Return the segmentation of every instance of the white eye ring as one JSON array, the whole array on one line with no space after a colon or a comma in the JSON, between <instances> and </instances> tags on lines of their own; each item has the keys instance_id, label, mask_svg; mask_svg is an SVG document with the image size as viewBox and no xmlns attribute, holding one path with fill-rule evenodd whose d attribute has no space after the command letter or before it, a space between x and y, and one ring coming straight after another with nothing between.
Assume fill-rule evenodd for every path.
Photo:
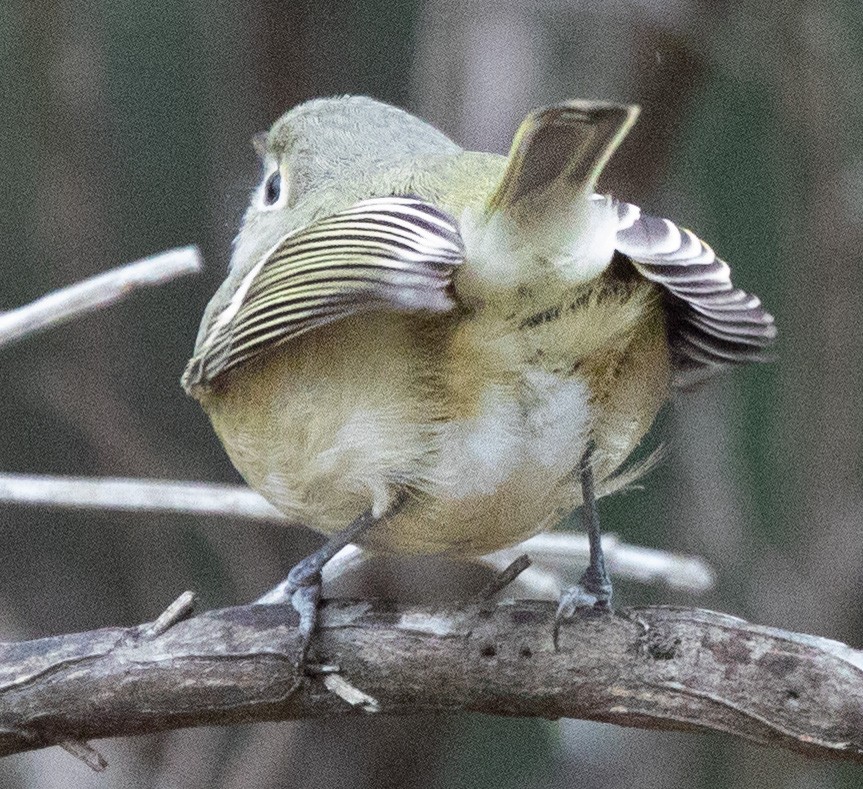
<instances>
[{"instance_id":1,"label":"white eye ring","mask_svg":"<svg viewBox=\"0 0 863 789\"><path fill-rule=\"evenodd\" d=\"M267 173L260 189L260 201L261 207L265 210L270 210L282 207L287 203L287 189L284 178L279 168L274 168Z\"/></svg>"}]
</instances>

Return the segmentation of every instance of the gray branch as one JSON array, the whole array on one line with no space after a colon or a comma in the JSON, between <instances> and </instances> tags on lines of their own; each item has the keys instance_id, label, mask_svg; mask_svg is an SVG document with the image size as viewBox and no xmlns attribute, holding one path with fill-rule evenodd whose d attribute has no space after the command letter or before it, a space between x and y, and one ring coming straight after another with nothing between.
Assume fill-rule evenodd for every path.
<instances>
[{"instance_id":1,"label":"gray branch","mask_svg":"<svg viewBox=\"0 0 863 789\"><path fill-rule=\"evenodd\" d=\"M562 627L559 652L552 644L553 603L533 601L470 605L457 609L376 602L330 601L323 609L321 630L312 647L314 660L340 670L300 682L291 661L298 644L294 613L286 606L248 606L214 611L173 624L164 615L154 624L128 629L116 628L0 645L0 756L53 745L75 745L81 757L98 768L102 762L85 741L92 738L126 736L191 726L297 719L330 715L470 711L501 715L579 718L654 729L714 730L813 756L863 761L863 653L831 640L754 625L730 616L697 609L654 607L581 617ZM188 614L192 599L186 595L170 610L176 620Z\"/></svg>"},{"instance_id":2,"label":"gray branch","mask_svg":"<svg viewBox=\"0 0 863 789\"><path fill-rule=\"evenodd\" d=\"M138 288L162 284L179 276L200 272L202 264L197 247L189 246L171 250L119 267L45 295L28 305L6 312L0 312L0 348L14 343L30 335L52 328L88 313L102 308L121 300Z\"/></svg>"},{"instance_id":3,"label":"gray branch","mask_svg":"<svg viewBox=\"0 0 863 789\"><path fill-rule=\"evenodd\" d=\"M225 484L168 480L103 477L96 478L12 473L0 473L0 503L64 509L88 509L204 515L277 523L293 528L278 511L250 488ZM702 592L714 586L714 572L702 559L624 543L612 534L603 535L603 547L610 570L615 576L644 583L662 583L691 592ZM557 597L560 591L560 577L565 570L588 561L589 547L586 535L568 532L538 534L515 546L487 555L483 560L500 570L522 553L529 553L535 563L524 578L533 582L531 587L535 593ZM352 545L327 566L325 577L333 578L350 565L362 560L361 550Z\"/></svg>"},{"instance_id":4,"label":"gray branch","mask_svg":"<svg viewBox=\"0 0 863 789\"><path fill-rule=\"evenodd\" d=\"M56 509L85 509L136 512L149 512L241 518L249 521L282 523L289 527L283 515L250 488L220 483L136 478L63 476L38 474L0 473L0 504L13 504Z\"/></svg>"}]
</instances>

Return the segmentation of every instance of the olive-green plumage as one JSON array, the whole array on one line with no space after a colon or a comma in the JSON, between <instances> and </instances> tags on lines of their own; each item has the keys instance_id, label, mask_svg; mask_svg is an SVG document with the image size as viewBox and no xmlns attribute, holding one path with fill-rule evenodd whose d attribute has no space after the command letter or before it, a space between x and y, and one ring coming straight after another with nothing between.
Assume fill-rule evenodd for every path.
<instances>
[{"instance_id":1,"label":"olive-green plumage","mask_svg":"<svg viewBox=\"0 0 863 789\"><path fill-rule=\"evenodd\" d=\"M309 101L279 119L261 144L265 173L235 243L229 276L207 308L183 385L200 400L234 464L249 483L291 519L328 534L339 531L364 510L385 515L401 490L408 493L407 503L368 532L363 544L393 552L468 554L489 552L551 527L582 500L576 472L589 440L594 443L594 470L601 491L617 489L631 477L614 475L652 424L672 385L726 364L752 359L773 336L772 320L748 294L732 289L725 264L690 233L640 214L634 206L593 195L595 178L636 117L635 108L598 102L569 102L532 113L517 134L510 157L464 151L438 131L401 110L359 96Z\"/></svg>"}]
</instances>

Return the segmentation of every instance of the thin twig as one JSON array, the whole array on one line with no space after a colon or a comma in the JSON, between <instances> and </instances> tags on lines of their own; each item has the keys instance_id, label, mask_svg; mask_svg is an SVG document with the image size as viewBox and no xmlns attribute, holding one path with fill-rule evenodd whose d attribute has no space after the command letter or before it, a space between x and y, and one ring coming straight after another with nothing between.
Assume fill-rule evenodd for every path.
<instances>
[{"instance_id":1,"label":"thin twig","mask_svg":"<svg viewBox=\"0 0 863 789\"><path fill-rule=\"evenodd\" d=\"M25 306L0 314L0 348L10 345L28 336L56 326L119 301L137 289L161 284L183 275L195 273L201 270L202 263L199 251L194 245L167 251L108 271L65 288L50 293Z\"/></svg>"},{"instance_id":2,"label":"thin twig","mask_svg":"<svg viewBox=\"0 0 863 789\"><path fill-rule=\"evenodd\" d=\"M375 699L354 686L338 673L326 673L323 678L324 685L331 692L335 694L352 706L357 707L368 713L376 713L380 711L380 703Z\"/></svg>"},{"instance_id":3,"label":"thin twig","mask_svg":"<svg viewBox=\"0 0 863 789\"><path fill-rule=\"evenodd\" d=\"M477 595L477 601L483 604L490 602L494 596L512 583L515 579L529 568L531 564L531 560L527 554L521 554L502 570L493 578L489 582Z\"/></svg>"},{"instance_id":4,"label":"thin twig","mask_svg":"<svg viewBox=\"0 0 863 789\"><path fill-rule=\"evenodd\" d=\"M0 503L7 503L65 509L91 509L125 511L170 513L226 517L287 524L279 512L251 489L238 486L214 483L122 478L96 478L4 473L0 475Z\"/></svg>"},{"instance_id":5,"label":"thin twig","mask_svg":"<svg viewBox=\"0 0 863 789\"><path fill-rule=\"evenodd\" d=\"M615 534L606 534L601 538L609 571L613 574L644 583L664 583L671 587L695 593L709 590L715 584L715 573L701 557L676 554L656 549L622 543ZM573 565L587 561L590 555L587 535L564 532L540 533L515 546L488 555L483 559L500 567L505 566L522 553L527 553L536 561L541 562L548 568L561 572L571 569Z\"/></svg>"},{"instance_id":6,"label":"thin twig","mask_svg":"<svg viewBox=\"0 0 863 789\"><path fill-rule=\"evenodd\" d=\"M96 772L103 772L108 764L104 756L97 751L90 743L83 740L66 739L58 743L62 748L85 764Z\"/></svg>"},{"instance_id":7,"label":"thin twig","mask_svg":"<svg viewBox=\"0 0 863 789\"><path fill-rule=\"evenodd\" d=\"M235 518L293 526L280 513L255 492L245 487L211 483L121 478L93 478L3 473L0 477L0 504L6 503L57 508L90 509L187 514ZM649 583L664 583L671 587L693 592L705 591L713 585L715 575L703 559L622 543L613 534L603 535L603 545L610 571L619 577ZM553 570L555 577L587 562L590 553L586 535L566 532L539 534L516 546L483 557L484 562L501 570L523 553L529 554L535 564L521 577L544 593L555 594L553 578L536 564ZM324 573L324 581L330 580L363 559L361 549L349 545L331 561Z\"/></svg>"},{"instance_id":8,"label":"thin twig","mask_svg":"<svg viewBox=\"0 0 863 789\"><path fill-rule=\"evenodd\" d=\"M156 638L164 633L175 624L189 617L193 611L196 601L196 595L191 591L186 591L170 604L155 621L142 627L141 634L142 638Z\"/></svg>"}]
</instances>

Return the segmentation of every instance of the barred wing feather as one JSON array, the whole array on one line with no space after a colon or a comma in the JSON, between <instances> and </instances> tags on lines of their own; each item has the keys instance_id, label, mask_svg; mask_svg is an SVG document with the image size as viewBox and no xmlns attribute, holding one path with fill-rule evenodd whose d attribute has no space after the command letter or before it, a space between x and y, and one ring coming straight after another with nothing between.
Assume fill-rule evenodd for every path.
<instances>
[{"instance_id":1,"label":"barred wing feather","mask_svg":"<svg viewBox=\"0 0 863 789\"><path fill-rule=\"evenodd\" d=\"M215 315L195 357L189 363L183 381L187 388L210 383L215 377L266 350L323 325L365 311L377 309L442 312L454 307L449 291L452 272L463 260L464 248L455 220L429 203L410 197L387 197L364 200L343 211L317 221L283 238L244 278L227 306Z\"/></svg>"},{"instance_id":2,"label":"barred wing feather","mask_svg":"<svg viewBox=\"0 0 863 789\"><path fill-rule=\"evenodd\" d=\"M630 204L618 203L617 250L628 258L642 276L662 286L665 292L665 306L675 385L688 386L698 382L720 368L743 363L768 360L764 350L774 341L777 334L773 316L766 312L756 296L734 287L729 266L715 255L712 249L689 230L680 228L669 220L641 214L640 209Z\"/></svg>"}]
</instances>

